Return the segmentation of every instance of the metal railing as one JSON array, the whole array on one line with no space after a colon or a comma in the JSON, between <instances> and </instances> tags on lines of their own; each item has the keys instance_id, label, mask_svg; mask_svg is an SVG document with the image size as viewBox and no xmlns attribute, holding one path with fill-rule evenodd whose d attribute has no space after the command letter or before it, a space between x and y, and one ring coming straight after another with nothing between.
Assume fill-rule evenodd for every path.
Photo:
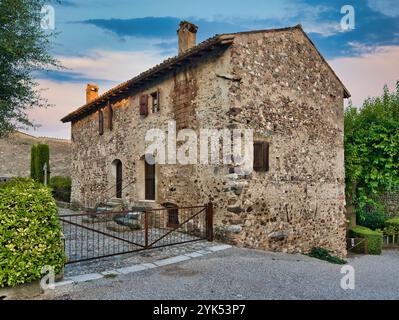
<instances>
[{"instance_id":1,"label":"metal railing","mask_svg":"<svg viewBox=\"0 0 399 320\"><path fill-rule=\"evenodd\" d=\"M202 206L151 209L147 209L140 212L124 211L112 212L65 214L60 216L64 232L64 242L65 252L68 258L68 263L73 263L145 250L162 247L203 240L213 241L213 207L212 202Z\"/></svg>"}]
</instances>

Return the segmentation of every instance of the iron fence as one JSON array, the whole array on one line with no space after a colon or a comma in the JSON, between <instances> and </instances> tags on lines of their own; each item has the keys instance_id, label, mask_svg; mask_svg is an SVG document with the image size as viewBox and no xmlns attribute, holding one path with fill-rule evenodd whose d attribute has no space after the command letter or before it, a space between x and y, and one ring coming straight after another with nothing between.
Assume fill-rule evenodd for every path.
<instances>
[{"instance_id":1,"label":"iron fence","mask_svg":"<svg viewBox=\"0 0 399 320\"><path fill-rule=\"evenodd\" d=\"M202 240L213 241L213 207L210 203L202 206L149 209L136 212L132 210L112 212L65 214L60 216L64 232L64 247L69 263L73 263L156 248Z\"/></svg>"}]
</instances>

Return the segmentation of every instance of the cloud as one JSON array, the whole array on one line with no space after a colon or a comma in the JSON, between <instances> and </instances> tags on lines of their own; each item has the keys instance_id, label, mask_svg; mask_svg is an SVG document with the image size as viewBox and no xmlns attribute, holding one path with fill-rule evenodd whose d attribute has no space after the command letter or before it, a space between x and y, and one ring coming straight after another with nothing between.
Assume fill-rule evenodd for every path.
<instances>
[{"instance_id":1,"label":"cloud","mask_svg":"<svg viewBox=\"0 0 399 320\"><path fill-rule=\"evenodd\" d=\"M362 105L363 101L368 97L378 96L382 94L383 87L386 83L392 91L395 87L396 81L399 80L399 66L398 62L399 54L399 46L386 46L377 48L372 53L366 53L357 57L348 57L332 59L328 61L351 93L353 104L358 107Z\"/></svg>"},{"instance_id":2,"label":"cloud","mask_svg":"<svg viewBox=\"0 0 399 320\"><path fill-rule=\"evenodd\" d=\"M57 57L68 70L63 72L56 72L40 74L41 78L39 79L40 89L44 89L42 96L48 100L48 102L55 106L45 109L37 108L31 109L28 113L33 121L41 125L36 131L30 130L28 132L35 135L39 135L52 136L62 138L70 138L70 124L64 124L60 122L60 119L77 108L85 104L85 88L87 83L92 82L100 85L100 94L108 90L114 86L133 77L142 72L159 63L166 58L155 51L131 52L125 52L98 50L95 50L84 56L75 57L61 56Z\"/></svg>"},{"instance_id":3,"label":"cloud","mask_svg":"<svg viewBox=\"0 0 399 320\"><path fill-rule=\"evenodd\" d=\"M398 17L399 15L399 10L398 1L396 0L368 0L368 3L369 7L375 11L378 11L389 17Z\"/></svg>"}]
</instances>

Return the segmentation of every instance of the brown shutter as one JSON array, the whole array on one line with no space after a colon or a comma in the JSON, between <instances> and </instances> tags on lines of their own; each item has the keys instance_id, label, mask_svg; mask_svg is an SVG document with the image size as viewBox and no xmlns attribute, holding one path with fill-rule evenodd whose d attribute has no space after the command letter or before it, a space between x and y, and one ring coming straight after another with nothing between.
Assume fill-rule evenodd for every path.
<instances>
[{"instance_id":1,"label":"brown shutter","mask_svg":"<svg viewBox=\"0 0 399 320\"><path fill-rule=\"evenodd\" d=\"M269 143L267 142L263 142L263 167L264 171L269 171Z\"/></svg>"},{"instance_id":2,"label":"brown shutter","mask_svg":"<svg viewBox=\"0 0 399 320\"><path fill-rule=\"evenodd\" d=\"M157 110L159 113L160 109L160 90L158 87L157 92L157 109L159 110Z\"/></svg>"},{"instance_id":3,"label":"brown shutter","mask_svg":"<svg viewBox=\"0 0 399 320\"><path fill-rule=\"evenodd\" d=\"M99 114L99 135L103 135L104 131L104 118L103 113L100 109Z\"/></svg>"},{"instance_id":4,"label":"brown shutter","mask_svg":"<svg viewBox=\"0 0 399 320\"><path fill-rule=\"evenodd\" d=\"M141 95L140 100L140 115L145 116L149 115L148 114L148 95Z\"/></svg>"},{"instance_id":5,"label":"brown shutter","mask_svg":"<svg viewBox=\"0 0 399 320\"><path fill-rule=\"evenodd\" d=\"M112 106L108 100L108 128L111 132L113 128L113 110Z\"/></svg>"},{"instance_id":6,"label":"brown shutter","mask_svg":"<svg viewBox=\"0 0 399 320\"><path fill-rule=\"evenodd\" d=\"M263 162L262 142L254 142L254 156L253 161L254 161L253 165L253 169L256 171L261 171Z\"/></svg>"},{"instance_id":7,"label":"brown shutter","mask_svg":"<svg viewBox=\"0 0 399 320\"><path fill-rule=\"evenodd\" d=\"M269 143L267 142L254 142L254 158L253 169L256 171L268 171L269 169Z\"/></svg>"}]
</instances>

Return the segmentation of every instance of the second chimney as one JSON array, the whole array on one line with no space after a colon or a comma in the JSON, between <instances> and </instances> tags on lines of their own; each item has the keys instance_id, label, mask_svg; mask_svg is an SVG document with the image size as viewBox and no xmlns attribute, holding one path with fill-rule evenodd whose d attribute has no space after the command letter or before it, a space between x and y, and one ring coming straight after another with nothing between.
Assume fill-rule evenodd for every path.
<instances>
[{"instance_id":1,"label":"second chimney","mask_svg":"<svg viewBox=\"0 0 399 320\"><path fill-rule=\"evenodd\" d=\"M198 28L197 26L187 21L181 21L179 27L177 31L178 36L179 54L181 54L185 52L196 45L196 35Z\"/></svg>"},{"instance_id":2,"label":"second chimney","mask_svg":"<svg viewBox=\"0 0 399 320\"><path fill-rule=\"evenodd\" d=\"M94 100L98 97L99 93L99 88L97 85L91 84L87 84L86 91L86 103L88 103Z\"/></svg>"}]
</instances>

